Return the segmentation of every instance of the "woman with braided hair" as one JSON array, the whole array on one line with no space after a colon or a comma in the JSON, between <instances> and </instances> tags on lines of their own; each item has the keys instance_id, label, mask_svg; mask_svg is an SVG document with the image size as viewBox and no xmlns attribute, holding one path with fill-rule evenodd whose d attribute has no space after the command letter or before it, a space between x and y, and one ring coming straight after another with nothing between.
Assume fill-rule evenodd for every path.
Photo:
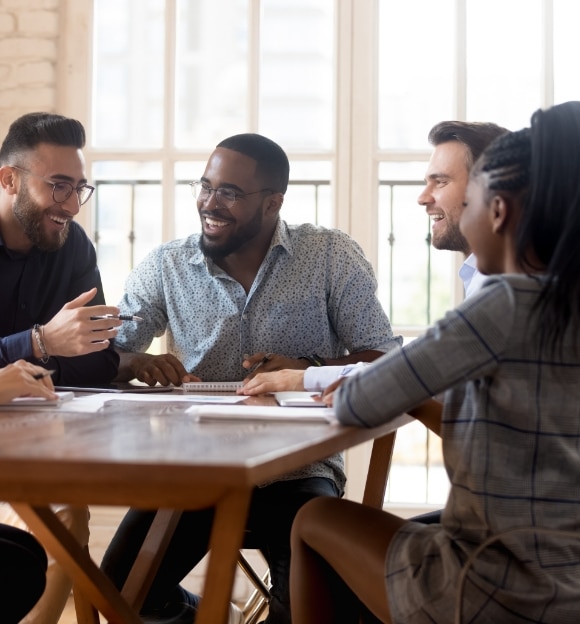
<instances>
[{"instance_id":1,"label":"woman with braided hair","mask_svg":"<svg viewBox=\"0 0 580 624\"><path fill-rule=\"evenodd\" d=\"M580 102L568 102L533 114L529 128L501 136L486 149L472 170L459 228L477 257L478 269L490 276L479 294L465 301L415 341L380 358L360 373L327 390L326 401L333 404L341 424L369 427L384 423L445 390L445 401L438 421L429 424L442 435L444 460L452 487L439 524L424 525L345 500L322 498L307 503L296 516L292 534L291 598L293 618L301 624L355 623L362 603L382 622L413 624L464 622L480 623L577 622L580 611L580 182Z\"/></svg>"}]
</instances>

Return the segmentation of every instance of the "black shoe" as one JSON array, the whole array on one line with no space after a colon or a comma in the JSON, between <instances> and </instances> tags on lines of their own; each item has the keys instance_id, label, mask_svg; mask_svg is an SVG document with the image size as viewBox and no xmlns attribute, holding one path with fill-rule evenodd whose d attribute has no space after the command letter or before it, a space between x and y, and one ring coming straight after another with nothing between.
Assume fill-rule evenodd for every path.
<instances>
[{"instance_id":1,"label":"black shoe","mask_svg":"<svg viewBox=\"0 0 580 624\"><path fill-rule=\"evenodd\" d=\"M199 596L195 595L180 587L182 596L182 600L169 602L163 607L141 615L144 624L193 624L195 620L195 616L197 612L197 608L199 601Z\"/></svg>"},{"instance_id":2,"label":"black shoe","mask_svg":"<svg viewBox=\"0 0 580 624\"><path fill-rule=\"evenodd\" d=\"M182 595L182 601L167 603L162 609L156 610L146 614L141 615L144 624L194 624L200 597L180 587ZM229 606L228 624L243 624L244 618L242 611L231 602Z\"/></svg>"}]
</instances>

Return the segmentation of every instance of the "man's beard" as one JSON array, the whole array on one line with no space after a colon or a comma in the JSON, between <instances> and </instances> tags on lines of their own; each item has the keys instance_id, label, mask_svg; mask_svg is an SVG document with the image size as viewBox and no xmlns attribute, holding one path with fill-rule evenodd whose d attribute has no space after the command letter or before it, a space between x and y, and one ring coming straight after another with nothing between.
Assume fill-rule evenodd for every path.
<instances>
[{"instance_id":1,"label":"man's beard","mask_svg":"<svg viewBox=\"0 0 580 624\"><path fill-rule=\"evenodd\" d=\"M231 236L224 244L220 245L214 244L206 238L204 234L200 237L200 248L203 254L215 261L222 259L237 251L247 243L256 237L260 232L262 228L262 221L263 215L259 208L252 219L242 228Z\"/></svg>"},{"instance_id":2,"label":"man's beard","mask_svg":"<svg viewBox=\"0 0 580 624\"><path fill-rule=\"evenodd\" d=\"M466 240L461 233L458 225L450 226L448 222L446 231L440 236L436 238L432 238L432 243L434 248L440 250L445 250L461 252L467 256L469 253L469 246Z\"/></svg>"},{"instance_id":3,"label":"man's beard","mask_svg":"<svg viewBox=\"0 0 580 624\"><path fill-rule=\"evenodd\" d=\"M64 244L67 238L70 227L70 220L62 231L47 234L43 226L44 212L41 206L33 201L26 188L22 187L14 202L13 211L16 218L22 227L25 233L34 246L40 250L51 252L60 249Z\"/></svg>"}]
</instances>

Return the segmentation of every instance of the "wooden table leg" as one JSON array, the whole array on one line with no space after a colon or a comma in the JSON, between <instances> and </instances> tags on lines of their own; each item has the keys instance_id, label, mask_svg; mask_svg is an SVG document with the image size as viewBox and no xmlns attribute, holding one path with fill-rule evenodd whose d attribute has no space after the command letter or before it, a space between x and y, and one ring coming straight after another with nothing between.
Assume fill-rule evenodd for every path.
<instances>
[{"instance_id":1,"label":"wooden table leg","mask_svg":"<svg viewBox=\"0 0 580 624\"><path fill-rule=\"evenodd\" d=\"M217 503L211 535L209 557L203 594L196 620L196 624L227 624L228 618L229 603L231 598L239 550L242 546L252 488L231 490Z\"/></svg>"},{"instance_id":2,"label":"wooden table leg","mask_svg":"<svg viewBox=\"0 0 580 624\"><path fill-rule=\"evenodd\" d=\"M75 611L77 620L77 624L100 624L100 618L97 610L85 596L81 590L73 583L73 592ZM87 551L88 554L88 547L86 547Z\"/></svg>"},{"instance_id":3,"label":"wooden table leg","mask_svg":"<svg viewBox=\"0 0 580 624\"><path fill-rule=\"evenodd\" d=\"M183 512L176 510L159 509L144 541L143 545L127 579L123 587L121 594L134 609L138 612L142 606L160 565L172 537Z\"/></svg>"},{"instance_id":4,"label":"wooden table leg","mask_svg":"<svg viewBox=\"0 0 580 624\"><path fill-rule=\"evenodd\" d=\"M141 620L137 614L122 597L113 584L100 570L89 556L88 549L83 548L49 507L34 506L23 503L11 503L13 507L27 524L43 545L59 563L70 578L74 579L75 589L80 590L83 594L105 617L110 624L140 624Z\"/></svg>"}]
</instances>

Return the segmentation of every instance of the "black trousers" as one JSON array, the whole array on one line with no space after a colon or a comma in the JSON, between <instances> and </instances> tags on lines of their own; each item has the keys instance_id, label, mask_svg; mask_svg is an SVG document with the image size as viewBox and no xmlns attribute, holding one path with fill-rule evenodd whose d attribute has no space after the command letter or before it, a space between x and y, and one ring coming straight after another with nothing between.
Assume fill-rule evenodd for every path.
<instances>
[{"instance_id":1,"label":"black trousers","mask_svg":"<svg viewBox=\"0 0 580 624\"><path fill-rule=\"evenodd\" d=\"M32 609L44 592L46 582L47 558L45 551L33 535L23 530L7 525L0 524L0 593L1 613L0 618L3 624L16 624Z\"/></svg>"},{"instance_id":2,"label":"black trousers","mask_svg":"<svg viewBox=\"0 0 580 624\"><path fill-rule=\"evenodd\" d=\"M262 550L270 570L272 583L272 597L266 624L290 624L289 576L290 558L290 532L292 523L299 508L309 500L317 496L338 496L338 490L333 482L324 478L309 478L289 481L280 481L253 491L246 528L244 547ZM213 509L185 512L182 516L143 607L145 613L183 598L179 583L197 564L207 552L213 517ZM117 587L122 588L156 512L130 509L122 521L102 560L101 567Z\"/></svg>"}]
</instances>

